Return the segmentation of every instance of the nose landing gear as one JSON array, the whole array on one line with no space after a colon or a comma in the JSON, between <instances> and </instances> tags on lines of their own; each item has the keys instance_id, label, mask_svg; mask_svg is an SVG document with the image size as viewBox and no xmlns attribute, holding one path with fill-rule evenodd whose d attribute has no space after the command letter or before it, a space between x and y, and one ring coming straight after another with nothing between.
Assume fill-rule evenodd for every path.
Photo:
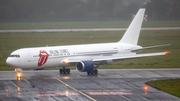
<instances>
[{"instance_id":1,"label":"nose landing gear","mask_svg":"<svg viewBox=\"0 0 180 101\"><path fill-rule=\"evenodd\" d=\"M21 80L22 78L22 73L20 72L23 70L19 68L15 68L15 71L17 71L17 80Z\"/></svg>"},{"instance_id":2,"label":"nose landing gear","mask_svg":"<svg viewBox=\"0 0 180 101\"><path fill-rule=\"evenodd\" d=\"M17 72L17 80L21 80L22 76L21 72Z\"/></svg>"}]
</instances>

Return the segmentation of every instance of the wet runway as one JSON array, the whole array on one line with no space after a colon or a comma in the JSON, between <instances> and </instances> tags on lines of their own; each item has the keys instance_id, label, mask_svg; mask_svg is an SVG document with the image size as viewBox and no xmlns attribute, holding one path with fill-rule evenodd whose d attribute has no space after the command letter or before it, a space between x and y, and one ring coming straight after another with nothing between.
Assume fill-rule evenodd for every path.
<instances>
[{"instance_id":1,"label":"wet runway","mask_svg":"<svg viewBox=\"0 0 180 101\"><path fill-rule=\"evenodd\" d=\"M148 90L144 90L145 82L152 80L163 79L176 78L180 78L180 69L101 69L99 71L99 75L89 75L85 72L79 72L75 70L71 70L71 74L61 74L56 70L52 70L30 71L23 71L23 80L16 80L16 72L12 71L0 71L0 101L179 101L180 98L174 96L158 90L148 86Z\"/></svg>"},{"instance_id":2,"label":"wet runway","mask_svg":"<svg viewBox=\"0 0 180 101\"><path fill-rule=\"evenodd\" d=\"M4 30L0 30L1 34L3 32L10 32L8 33L13 32L70 32L85 31L120 31L128 29L126 28L87 28L83 29L14 29ZM180 27L152 27L148 28L141 28L141 30L176 30L180 29Z\"/></svg>"}]
</instances>

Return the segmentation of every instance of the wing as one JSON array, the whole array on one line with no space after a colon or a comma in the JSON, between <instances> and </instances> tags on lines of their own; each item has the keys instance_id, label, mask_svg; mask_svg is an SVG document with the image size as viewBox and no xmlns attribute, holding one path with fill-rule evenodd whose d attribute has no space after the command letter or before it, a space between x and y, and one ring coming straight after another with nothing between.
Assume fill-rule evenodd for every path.
<instances>
[{"instance_id":1,"label":"wing","mask_svg":"<svg viewBox=\"0 0 180 101\"><path fill-rule=\"evenodd\" d=\"M103 61L108 61L112 60L113 62L117 61L130 59L141 58L145 57L152 56L165 55L169 53L170 52L160 52L156 53L152 53L140 54L138 54L129 56L119 57L112 58L100 59L95 59L91 60L94 62Z\"/></svg>"},{"instance_id":2,"label":"wing","mask_svg":"<svg viewBox=\"0 0 180 101\"><path fill-rule=\"evenodd\" d=\"M75 65L77 62L84 61L91 61L96 65L102 65L107 64L118 61L123 60L131 59L140 58L151 56L165 55L171 52L159 52L157 53L153 53L139 54L127 56L123 56L122 58L122 56L116 57L110 57L106 58L108 57L104 58L103 57L101 58L93 59L89 60L83 59L85 60L65 60L64 63L69 64Z\"/></svg>"}]
</instances>

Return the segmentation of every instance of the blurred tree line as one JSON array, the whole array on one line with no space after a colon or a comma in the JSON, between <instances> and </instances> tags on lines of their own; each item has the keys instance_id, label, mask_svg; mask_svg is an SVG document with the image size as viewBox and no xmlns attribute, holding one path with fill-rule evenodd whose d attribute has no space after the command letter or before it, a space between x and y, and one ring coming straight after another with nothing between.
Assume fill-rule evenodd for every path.
<instances>
[{"instance_id":1,"label":"blurred tree line","mask_svg":"<svg viewBox=\"0 0 180 101\"><path fill-rule=\"evenodd\" d=\"M170 18L179 19L180 14L178 11L180 10L179 6L180 4L180 0L0 0L0 22L24 22L45 21L108 21L127 20L131 19L131 14L135 14L139 8L143 6L147 8L147 12L150 18L154 19L163 17L164 19L165 17Z\"/></svg>"},{"instance_id":2,"label":"blurred tree line","mask_svg":"<svg viewBox=\"0 0 180 101\"><path fill-rule=\"evenodd\" d=\"M149 18L151 19L158 20L180 20L180 0L148 0L148 1L145 6L146 8L146 13L147 13Z\"/></svg>"}]
</instances>

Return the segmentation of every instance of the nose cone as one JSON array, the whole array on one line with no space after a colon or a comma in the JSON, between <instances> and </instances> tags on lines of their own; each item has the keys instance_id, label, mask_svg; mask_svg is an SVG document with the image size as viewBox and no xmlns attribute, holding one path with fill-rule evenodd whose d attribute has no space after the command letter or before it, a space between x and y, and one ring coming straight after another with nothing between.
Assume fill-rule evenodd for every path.
<instances>
[{"instance_id":1,"label":"nose cone","mask_svg":"<svg viewBox=\"0 0 180 101\"><path fill-rule=\"evenodd\" d=\"M6 64L11 67L16 67L17 64L16 61L13 60L15 59L9 58L6 59Z\"/></svg>"},{"instance_id":2,"label":"nose cone","mask_svg":"<svg viewBox=\"0 0 180 101\"><path fill-rule=\"evenodd\" d=\"M6 64L9 66L11 66L11 63L9 58L6 59Z\"/></svg>"}]
</instances>

